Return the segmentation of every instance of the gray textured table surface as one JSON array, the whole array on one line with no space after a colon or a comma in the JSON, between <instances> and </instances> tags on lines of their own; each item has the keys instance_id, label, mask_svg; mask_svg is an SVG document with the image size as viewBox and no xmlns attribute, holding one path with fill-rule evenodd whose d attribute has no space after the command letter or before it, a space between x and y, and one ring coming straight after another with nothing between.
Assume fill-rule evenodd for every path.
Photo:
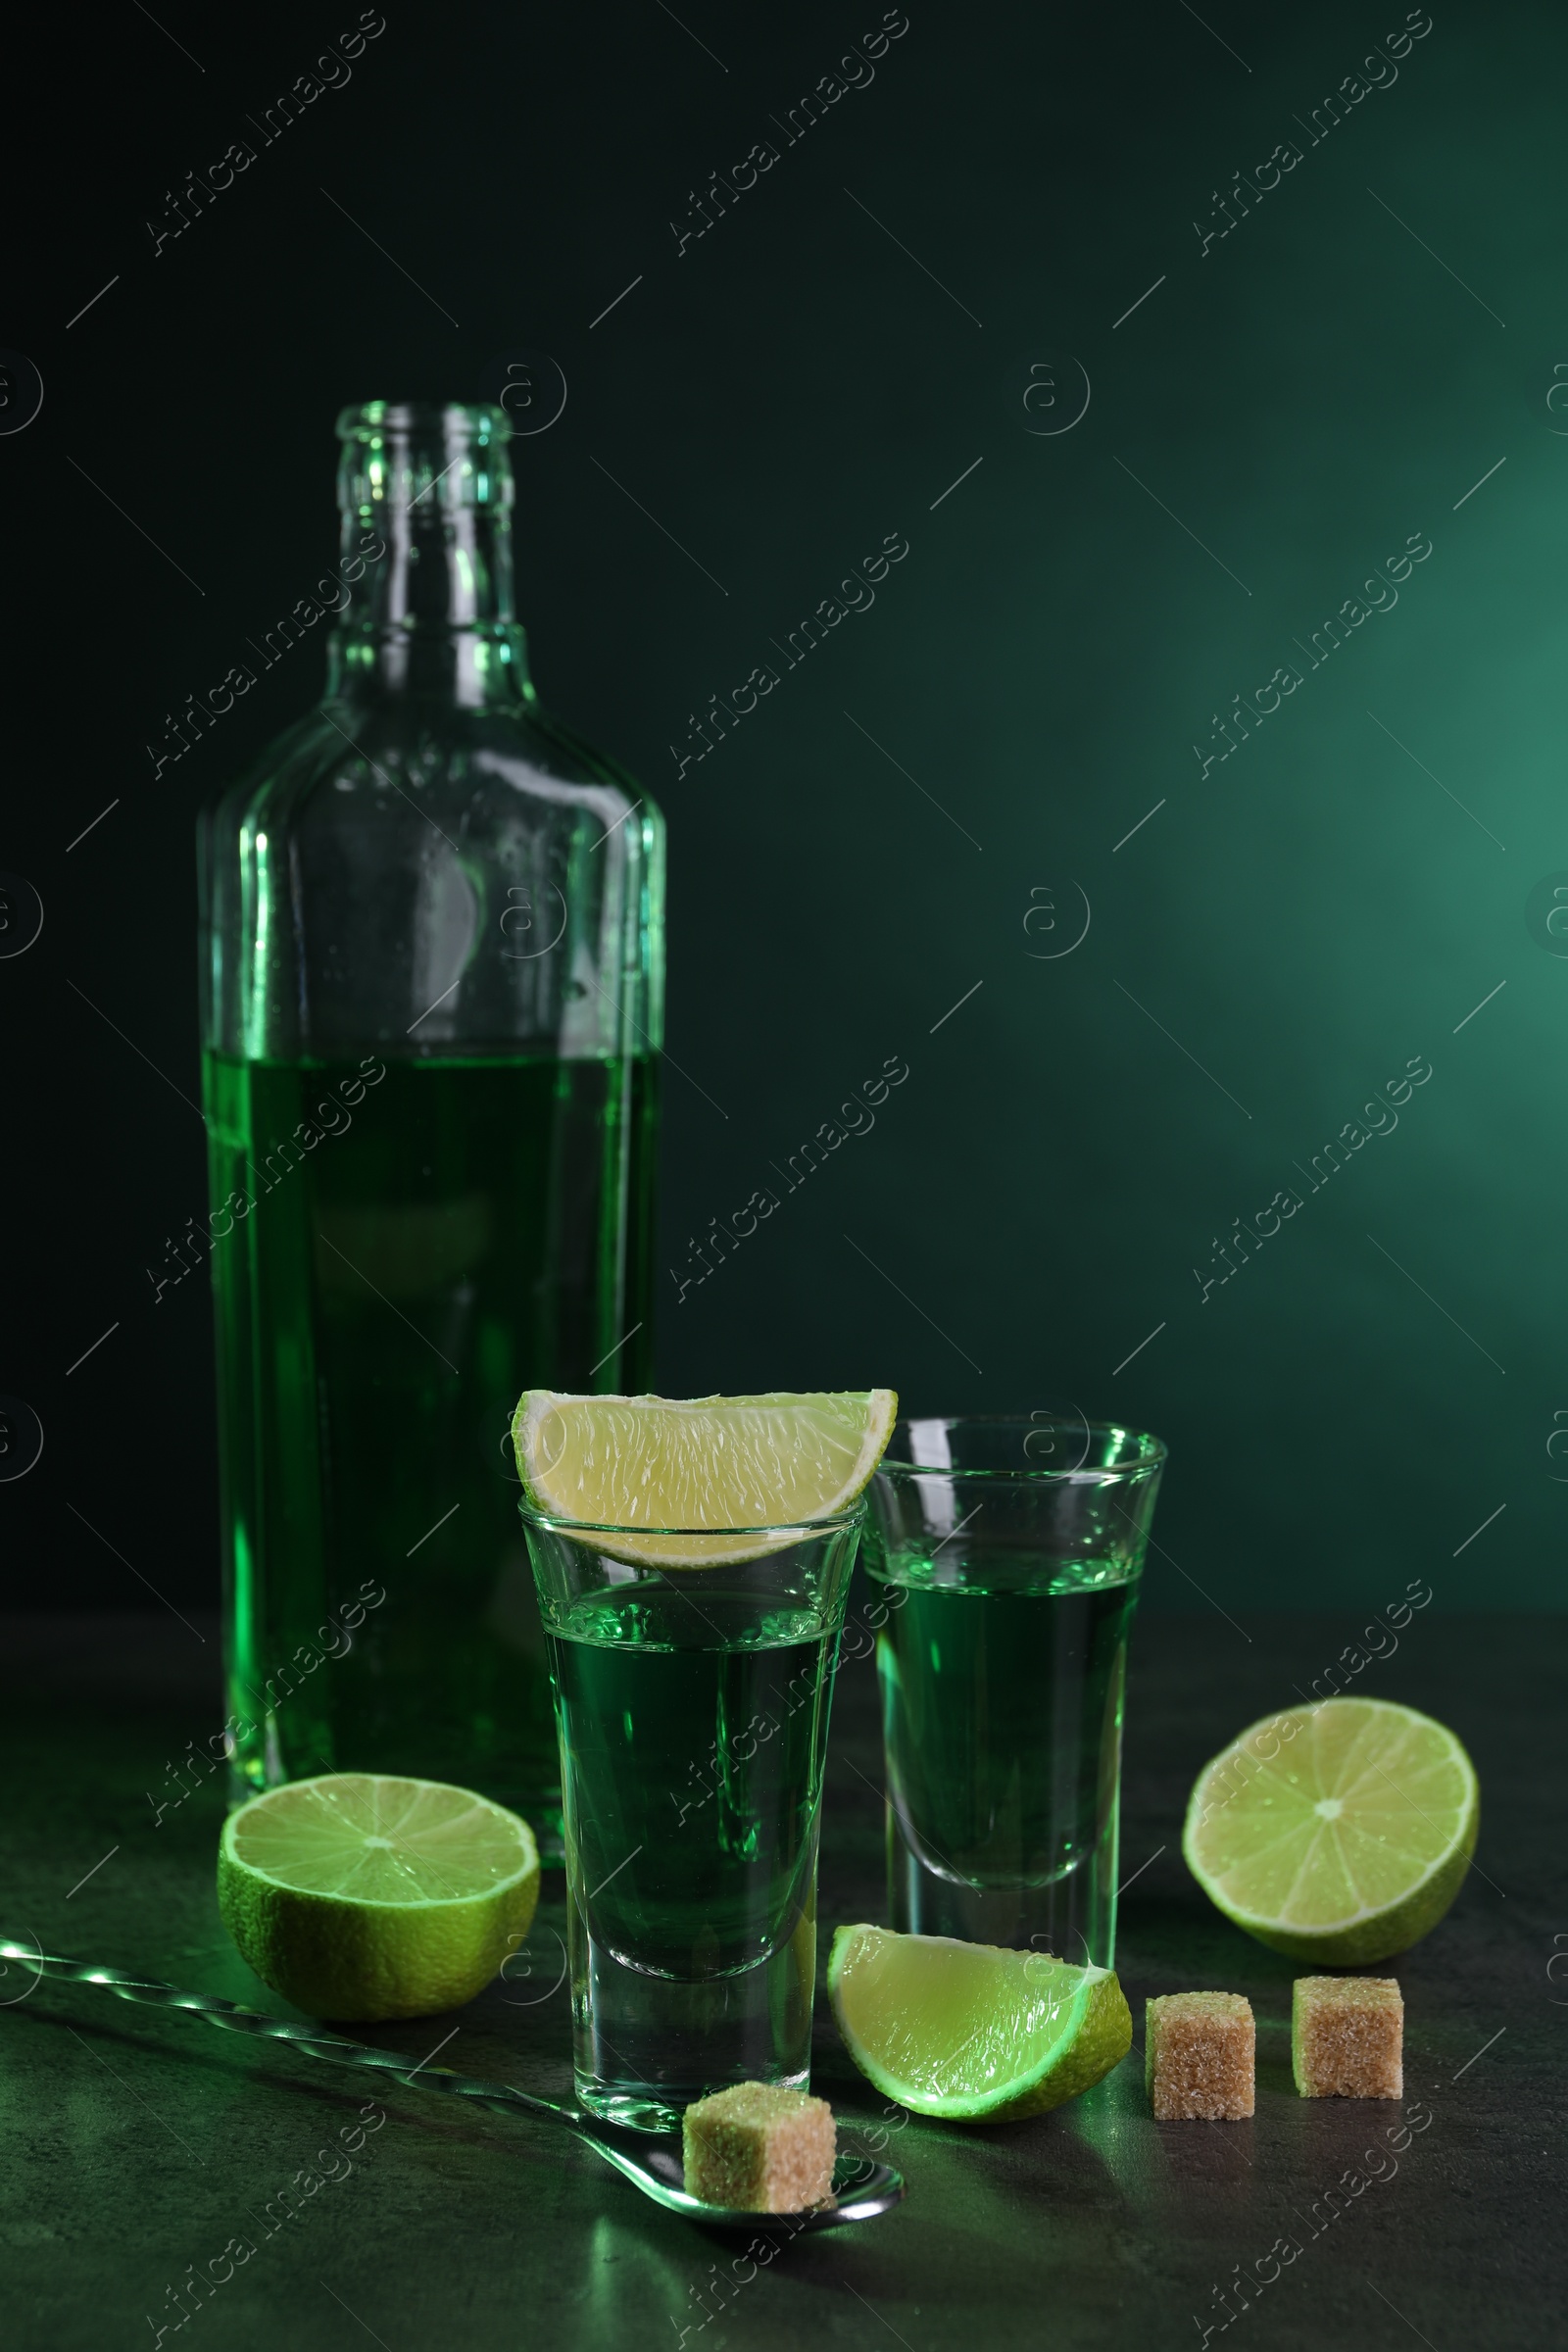
<instances>
[{"instance_id":1,"label":"gray textured table surface","mask_svg":"<svg viewBox=\"0 0 1568 2352\"><path fill-rule=\"evenodd\" d=\"M1135 2056L1084 2100L1032 2124L977 2131L888 2116L818 2016L815 2080L849 2130L882 2133L911 2191L893 2217L789 2247L753 2277L733 2247L656 2210L565 2135L390 2089L381 2125L356 2148L366 2088L286 2053L48 1983L0 2012L0 2240L6 2344L37 2348L207 2343L239 2352L378 2343L392 2352L449 2345L778 2347L809 2340L937 2351L980 2345L1197 2346L1209 2328L1257 2351L1330 2343L1390 2352L1564 2344L1563 2095L1568 1956L1562 1745L1568 1619L1429 1617L1355 1687L1421 1705L1454 1726L1476 1758L1484 1794L1479 1865L1434 1936L1396 1965L1406 1998L1406 2132L1392 2104L1297 2100L1289 2077L1290 1966L1214 1915L1178 1856L1182 1805L1196 1769L1228 1736L1318 1676L1356 1630L1336 1618L1269 1617L1233 1631L1219 1618L1145 1618L1135 1637L1126 1746L1120 1971L1135 2012ZM148 1797L170 1760L216 1725L213 1626L204 1645L171 1619L6 1620L0 1628L6 1753L0 1926L63 1949L273 2007L225 1941L212 1886L222 1795L216 1780L154 1829ZM1144 1995L1195 1984L1247 1992L1258 2017L1258 2112L1242 2126L1155 2125L1137 2064ZM822 1922L881 1916L879 1767L871 1670L862 1660L842 1674L830 1767L821 1885ZM548 1971L532 1984L491 1989L464 2013L381 2037L422 2057L457 2024L442 2061L560 2094L568 2087L566 2000ZM223 2257L231 2237L257 2248L176 2332L169 2288ZM271 2202L301 2172L327 2179L291 2222ZM1280 2239L1298 2247L1266 2287L1254 2283ZM560 1921L559 1881L548 1882L541 1922ZM1237 2269L1254 2280L1250 2310L1236 2297Z\"/></svg>"}]
</instances>

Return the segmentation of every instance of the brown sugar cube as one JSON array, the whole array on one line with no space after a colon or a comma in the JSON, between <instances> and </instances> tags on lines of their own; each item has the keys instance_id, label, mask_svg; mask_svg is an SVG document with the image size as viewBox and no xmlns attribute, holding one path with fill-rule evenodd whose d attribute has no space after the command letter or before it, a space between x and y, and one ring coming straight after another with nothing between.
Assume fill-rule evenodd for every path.
<instances>
[{"instance_id":1,"label":"brown sugar cube","mask_svg":"<svg viewBox=\"0 0 1568 2352\"><path fill-rule=\"evenodd\" d=\"M710 2095L686 2108L683 2119L684 2184L687 2194L717 2206L764 2212L795 2213L830 2200L837 2138L832 2110L826 2102L797 2089L745 2082Z\"/></svg>"},{"instance_id":2,"label":"brown sugar cube","mask_svg":"<svg viewBox=\"0 0 1568 2352\"><path fill-rule=\"evenodd\" d=\"M1293 1992L1292 2050L1296 2087L1302 2097L1401 2098L1403 2003L1396 1981L1366 1978L1308 1977L1295 1981Z\"/></svg>"},{"instance_id":3,"label":"brown sugar cube","mask_svg":"<svg viewBox=\"0 0 1568 2352\"><path fill-rule=\"evenodd\" d=\"M1254 2115L1255 2026L1250 2003L1243 1995L1207 1990L1149 1998L1146 2010L1146 2084L1156 2120L1242 2120Z\"/></svg>"}]
</instances>

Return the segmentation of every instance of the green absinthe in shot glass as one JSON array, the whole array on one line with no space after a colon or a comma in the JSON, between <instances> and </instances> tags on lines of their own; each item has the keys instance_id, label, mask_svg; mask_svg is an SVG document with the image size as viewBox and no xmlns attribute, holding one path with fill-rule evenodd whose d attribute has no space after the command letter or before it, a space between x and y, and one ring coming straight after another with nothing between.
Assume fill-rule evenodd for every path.
<instances>
[{"instance_id":1,"label":"green absinthe in shot glass","mask_svg":"<svg viewBox=\"0 0 1568 2352\"><path fill-rule=\"evenodd\" d=\"M577 2097L588 2110L645 2129L666 2129L688 2102L732 2082L759 2080L803 2087L808 2081L815 1959L815 1879L823 1768L835 1660L860 1514L799 1531L763 1558L722 1567L649 1570L614 1558L615 1532L576 1530L524 1513L548 1639L562 1754Z\"/></svg>"},{"instance_id":2,"label":"green absinthe in shot glass","mask_svg":"<svg viewBox=\"0 0 1568 2352\"><path fill-rule=\"evenodd\" d=\"M1121 1735L1127 1643L1163 1455L1159 1441L1075 1420L901 1423L874 1486L866 1566L879 1589L878 1661L883 1704L890 1909L899 1930L1049 1950L1067 1960L1114 1966Z\"/></svg>"}]
</instances>

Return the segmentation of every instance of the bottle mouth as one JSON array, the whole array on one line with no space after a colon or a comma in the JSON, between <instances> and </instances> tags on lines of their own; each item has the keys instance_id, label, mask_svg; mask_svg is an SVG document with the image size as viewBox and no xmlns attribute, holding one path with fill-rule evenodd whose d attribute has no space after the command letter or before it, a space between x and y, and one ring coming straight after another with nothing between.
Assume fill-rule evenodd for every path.
<instances>
[{"instance_id":1,"label":"bottle mouth","mask_svg":"<svg viewBox=\"0 0 1568 2352\"><path fill-rule=\"evenodd\" d=\"M440 526L443 519L472 509L506 511L513 504L514 488L507 446L513 434L505 410L486 404L372 401L344 409L335 427L342 446L336 478L339 510L368 524L379 515L404 516L411 531L419 532Z\"/></svg>"},{"instance_id":2,"label":"bottle mouth","mask_svg":"<svg viewBox=\"0 0 1568 2352\"><path fill-rule=\"evenodd\" d=\"M335 427L338 439L363 445L427 439L444 447L509 441L513 430L505 409L481 403L372 401L344 408L339 414Z\"/></svg>"}]
</instances>

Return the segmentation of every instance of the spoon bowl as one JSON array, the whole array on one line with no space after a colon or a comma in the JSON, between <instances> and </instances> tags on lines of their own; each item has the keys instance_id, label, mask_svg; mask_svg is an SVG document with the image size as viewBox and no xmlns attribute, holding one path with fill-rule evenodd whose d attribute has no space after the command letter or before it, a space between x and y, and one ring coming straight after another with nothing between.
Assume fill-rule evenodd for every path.
<instances>
[{"instance_id":1,"label":"spoon bowl","mask_svg":"<svg viewBox=\"0 0 1568 2352\"><path fill-rule=\"evenodd\" d=\"M665 2208L701 2225L756 2234L777 2233L790 2237L808 2230L824 2230L878 2217L899 2203L906 2193L904 2179L895 2169L863 2157L841 2153L834 2166L832 2199L794 2214L710 2205L686 2193L681 2141L678 2134L642 2135L581 2116L571 2126L577 2136Z\"/></svg>"}]
</instances>

